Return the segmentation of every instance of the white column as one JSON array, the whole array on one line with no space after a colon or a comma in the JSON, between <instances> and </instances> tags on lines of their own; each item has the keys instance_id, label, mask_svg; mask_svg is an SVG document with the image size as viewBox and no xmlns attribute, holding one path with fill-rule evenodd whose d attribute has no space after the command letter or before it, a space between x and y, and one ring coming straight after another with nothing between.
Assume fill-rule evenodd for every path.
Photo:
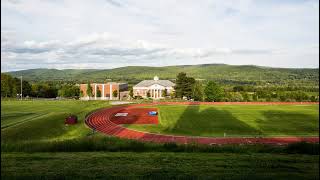
<instances>
[{"instance_id":1,"label":"white column","mask_svg":"<svg viewBox=\"0 0 320 180\"><path fill-rule=\"evenodd\" d=\"M162 90L160 88L160 99L162 96Z\"/></svg>"},{"instance_id":2,"label":"white column","mask_svg":"<svg viewBox=\"0 0 320 180\"><path fill-rule=\"evenodd\" d=\"M97 98L97 84L95 84L95 101Z\"/></svg>"},{"instance_id":3,"label":"white column","mask_svg":"<svg viewBox=\"0 0 320 180\"><path fill-rule=\"evenodd\" d=\"M105 93L104 88L105 90L105 84L102 84L102 99L105 99Z\"/></svg>"},{"instance_id":4,"label":"white column","mask_svg":"<svg viewBox=\"0 0 320 180\"><path fill-rule=\"evenodd\" d=\"M112 84L110 82L110 100L112 100L112 92L113 94L112 89Z\"/></svg>"}]
</instances>

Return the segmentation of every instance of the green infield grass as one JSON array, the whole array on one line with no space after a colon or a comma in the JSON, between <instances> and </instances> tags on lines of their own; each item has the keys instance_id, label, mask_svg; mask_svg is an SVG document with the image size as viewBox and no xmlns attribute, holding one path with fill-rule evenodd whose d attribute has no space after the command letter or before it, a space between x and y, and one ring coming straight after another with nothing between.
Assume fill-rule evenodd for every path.
<instances>
[{"instance_id":1,"label":"green infield grass","mask_svg":"<svg viewBox=\"0 0 320 180\"><path fill-rule=\"evenodd\" d=\"M165 134L201 136L206 136L221 137L225 135L228 137L243 136L316 136L319 132L319 105L219 105L215 106L205 105L192 105L188 106L184 105L162 105L157 106L159 111L159 125L124 125L127 127L142 131Z\"/></svg>"}]
</instances>

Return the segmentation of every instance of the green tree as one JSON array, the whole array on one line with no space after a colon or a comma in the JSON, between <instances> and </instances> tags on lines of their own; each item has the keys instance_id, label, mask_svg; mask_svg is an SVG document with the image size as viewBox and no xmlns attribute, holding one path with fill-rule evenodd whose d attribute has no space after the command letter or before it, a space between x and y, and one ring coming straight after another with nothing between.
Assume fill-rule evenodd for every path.
<instances>
[{"instance_id":1,"label":"green tree","mask_svg":"<svg viewBox=\"0 0 320 180\"><path fill-rule=\"evenodd\" d=\"M2 73L1 74L1 96L4 97L11 97L12 95L12 89L10 89L10 85L12 82L12 77L9 75Z\"/></svg>"},{"instance_id":2,"label":"green tree","mask_svg":"<svg viewBox=\"0 0 320 180\"><path fill-rule=\"evenodd\" d=\"M252 96L253 101L256 102L257 102L258 98L255 92Z\"/></svg>"},{"instance_id":3,"label":"green tree","mask_svg":"<svg viewBox=\"0 0 320 180\"><path fill-rule=\"evenodd\" d=\"M203 101L204 97L204 90L201 82L199 81L195 81L197 82L193 85L192 94L192 98L196 101Z\"/></svg>"},{"instance_id":4,"label":"green tree","mask_svg":"<svg viewBox=\"0 0 320 180\"><path fill-rule=\"evenodd\" d=\"M116 90L114 90L112 94L114 96L112 97L117 97L118 95L118 91Z\"/></svg>"},{"instance_id":5,"label":"green tree","mask_svg":"<svg viewBox=\"0 0 320 180\"><path fill-rule=\"evenodd\" d=\"M89 82L87 84L87 92L86 90L87 96L92 97L93 93L92 95L92 88Z\"/></svg>"},{"instance_id":6,"label":"green tree","mask_svg":"<svg viewBox=\"0 0 320 180\"><path fill-rule=\"evenodd\" d=\"M22 84L23 86L22 92L23 90L23 96L30 96L31 94L31 90L32 92L31 86L28 81L23 80Z\"/></svg>"},{"instance_id":7,"label":"green tree","mask_svg":"<svg viewBox=\"0 0 320 180\"><path fill-rule=\"evenodd\" d=\"M80 88L79 87L74 85L72 89L73 93L73 96L76 97L80 97Z\"/></svg>"},{"instance_id":8,"label":"green tree","mask_svg":"<svg viewBox=\"0 0 320 180\"><path fill-rule=\"evenodd\" d=\"M39 97L39 85L37 84L32 84L31 87L31 91L32 89L31 93L33 97Z\"/></svg>"},{"instance_id":9,"label":"green tree","mask_svg":"<svg viewBox=\"0 0 320 180\"><path fill-rule=\"evenodd\" d=\"M97 88L97 97L101 97L101 92L99 88Z\"/></svg>"},{"instance_id":10,"label":"green tree","mask_svg":"<svg viewBox=\"0 0 320 180\"><path fill-rule=\"evenodd\" d=\"M233 86L233 91L236 92L240 92L244 91L244 87L242 86L235 86L234 88Z\"/></svg>"},{"instance_id":11,"label":"green tree","mask_svg":"<svg viewBox=\"0 0 320 180\"><path fill-rule=\"evenodd\" d=\"M286 93L281 93L283 92L280 93L279 91L278 97L281 102L283 102L287 101L288 98Z\"/></svg>"},{"instance_id":12,"label":"green tree","mask_svg":"<svg viewBox=\"0 0 320 180\"><path fill-rule=\"evenodd\" d=\"M231 101L234 102L242 102L244 100L242 94L238 92L235 92L232 96L232 97Z\"/></svg>"},{"instance_id":13,"label":"green tree","mask_svg":"<svg viewBox=\"0 0 320 180\"><path fill-rule=\"evenodd\" d=\"M9 74L1 73L1 96L4 97L16 97L17 95L17 85L19 82L19 95L20 93L20 79L16 78L14 78L10 75Z\"/></svg>"},{"instance_id":14,"label":"green tree","mask_svg":"<svg viewBox=\"0 0 320 180\"><path fill-rule=\"evenodd\" d=\"M58 90L58 96L61 97L65 97L65 92L63 88L62 88Z\"/></svg>"},{"instance_id":15,"label":"green tree","mask_svg":"<svg viewBox=\"0 0 320 180\"><path fill-rule=\"evenodd\" d=\"M131 98L133 98L133 89L131 88L129 92L130 99Z\"/></svg>"},{"instance_id":16,"label":"green tree","mask_svg":"<svg viewBox=\"0 0 320 180\"><path fill-rule=\"evenodd\" d=\"M221 87L216 84L215 82L211 81L209 81L206 86L204 90L205 96L205 100L208 101L212 102L213 101L217 101L217 102L221 101L224 95L224 92Z\"/></svg>"},{"instance_id":17,"label":"green tree","mask_svg":"<svg viewBox=\"0 0 320 180\"><path fill-rule=\"evenodd\" d=\"M162 92L162 97L166 97L167 95L167 89L164 89Z\"/></svg>"},{"instance_id":18,"label":"green tree","mask_svg":"<svg viewBox=\"0 0 320 180\"><path fill-rule=\"evenodd\" d=\"M294 97L296 101L301 102L299 101L304 101L309 99L308 95L304 92L302 91L298 91L294 93Z\"/></svg>"},{"instance_id":19,"label":"green tree","mask_svg":"<svg viewBox=\"0 0 320 180\"><path fill-rule=\"evenodd\" d=\"M243 96L243 101L245 102L249 102L250 101L250 97L249 97L248 93L244 92L240 94Z\"/></svg>"},{"instance_id":20,"label":"green tree","mask_svg":"<svg viewBox=\"0 0 320 180\"><path fill-rule=\"evenodd\" d=\"M170 93L170 97L172 100L175 96L176 98L176 95L174 91L171 91Z\"/></svg>"},{"instance_id":21,"label":"green tree","mask_svg":"<svg viewBox=\"0 0 320 180\"><path fill-rule=\"evenodd\" d=\"M82 89L79 93L79 96L82 97L83 97L83 93Z\"/></svg>"},{"instance_id":22,"label":"green tree","mask_svg":"<svg viewBox=\"0 0 320 180\"><path fill-rule=\"evenodd\" d=\"M267 102L271 102L273 100L271 99L272 97L271 93L267 93L265 96Z\"/></svg>"},{"instance_id":23,"label":"green tree","mask_svg":"<svg viewBox=\"0 0 320 180\"><path fill-rule=\"evenodd\" d=\"M228 102L232 101L232 92L225 92L225 94L223 100L224 102Z\"/></svg>"},{"instance_id":24,"label":"green tree","mask_svg":"<svg viewBox=\"0 0 320 180\"><path fill-rule=\"evenodd\" d=\"M187 78L186 73L182 72L181 72L177 75L176 84L174 88L175 89L175 93L176 97L181 98L185 95L185 89L187 82Z\"/></svg>"},{"instance_id":25,"label":"green tree","mask_svg":"<svg viewBox=\"0 0 320 180\"><path fill-rule=\"evenodd\" d=\"M187 99L191 99L193 95L193 91L192 93L194 85L196 82L194 78L192 77L187 77L187 82L185 90L185 97L186 95Z\"/></svg>"},{"instance_id":26,"label":"green tree","mask_svg":"<svg viewBox=\"0 0 320 180\"><path fill-rule=\"evenodd\" d=\"M175 88L175 93L176 97L180 98L187 97L189 100L192 96L192 89L195 82L195 79L191 77L187 77L186 73L182 72L180 72L177 76Z\"/></svg>"}]
</instances>

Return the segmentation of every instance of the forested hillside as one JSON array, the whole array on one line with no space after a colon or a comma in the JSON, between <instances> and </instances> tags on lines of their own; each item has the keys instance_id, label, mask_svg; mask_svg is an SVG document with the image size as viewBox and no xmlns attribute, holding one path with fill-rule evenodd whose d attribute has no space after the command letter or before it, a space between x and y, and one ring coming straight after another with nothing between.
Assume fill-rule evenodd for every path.
<instances>
[{"instance_id":1,"label":"forested hillside","mask_svg":"<svg viewBox=\"0 0 320 180\"><path fill-rule=\"evenodd\" d=\"M160 79L175 79L177 74L180 72L185 72L189 75L197 79L212 80L216 81L222 84L259 85L269 84L280 85L288 85L286 84L295 85L318 86L319 82L319 69L304 69L282 68L275 68L246 65L239 66L220 64L204 64L200 65L194 65L174 66L158 67L136 66L131 66L112 69L97 70L91 69L80 69L82 70L70 69L61 70L53 69L33 69L20 71L8 72L15 77L21 76L25 79L31 81L64 81L85 82L89 80L97 82L110 81L125 81L133 84L144 79L151 79L156 75L160 77Z\"/></svg>"}]
</instances>

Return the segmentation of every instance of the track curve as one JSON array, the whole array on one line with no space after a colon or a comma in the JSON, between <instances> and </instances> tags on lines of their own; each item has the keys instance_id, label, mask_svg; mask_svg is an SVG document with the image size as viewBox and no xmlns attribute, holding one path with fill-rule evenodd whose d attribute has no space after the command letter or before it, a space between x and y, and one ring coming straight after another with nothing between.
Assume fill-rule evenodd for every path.
<instances>
[{"instance_id":1,"label":"track curve","mask_svg":"<svg viewBox=\"0 0 320 180\"><path fill-rule=\"evenodd\" d=\"M276 137L256 138L252 137L244 138L238 137L234 138L222 137L224 138L218 137L219 138L211 137L203 137L183 136L169 135L157 134L146 132L142 132L126 128L112 122L111 117L116 113L126 108L127 109L134 108L139 106L162 105L198 105L202 104L211 105L225 105L229 104L238 105L242 104L261 105L278 105L289 104L293 105L310 104L317 104L319 103L299 102L294 103L290 102L247 102L164 102L160 103L140 104L135 104L123 106L116 106L109 108L104 109L94 112L87 117L85 121L86 125L93 129L94 129L107 135L114 136L121 138L132 139L148 142L165 143L171 143L169 142L184 144L194 143L203 144L274 144L278 145L304 141L308 142L319 143L319 137Z\"/></svg>"}]
</instances>

